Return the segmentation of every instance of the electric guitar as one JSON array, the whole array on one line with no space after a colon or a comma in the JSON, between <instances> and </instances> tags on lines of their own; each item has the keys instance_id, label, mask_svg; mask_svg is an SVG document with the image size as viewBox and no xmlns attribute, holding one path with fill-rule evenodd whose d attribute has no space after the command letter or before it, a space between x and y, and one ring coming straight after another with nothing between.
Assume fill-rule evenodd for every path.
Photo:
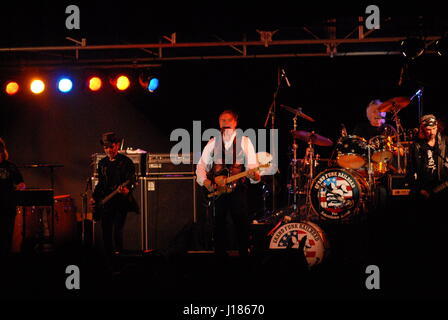
<instances>
[{"instance_id":1,"label":"electric guitar","mask_svg":"<svg viewBox=\"0 0 448 320\"><path fill-rule=\"evenodd\" d=\"M116 189L102 199L95 199L95 202L92 207L94 220L97 221L99 220L104 209L105 204L107 203L119 193L120 188L128 186L131 182L130 180L127 180Z\"/></svg>"},{"instance_id":2,"label":"electric guitar","mask_svg":"<svg viewBox=\"0 0 448 320\"><path fill-rule=\"evenodd\" d=\"M215 199L221 195L225 193L231 193L235 189L237 181L262 168L266 168L270 167L270 163L266 163L268 164L263 164L256 167L234 175L232 176L219 176L215 177L214 181L216 184L216 191L211 192L206 196L209 198L216 197Z\"/></svg>"}]
</instances>

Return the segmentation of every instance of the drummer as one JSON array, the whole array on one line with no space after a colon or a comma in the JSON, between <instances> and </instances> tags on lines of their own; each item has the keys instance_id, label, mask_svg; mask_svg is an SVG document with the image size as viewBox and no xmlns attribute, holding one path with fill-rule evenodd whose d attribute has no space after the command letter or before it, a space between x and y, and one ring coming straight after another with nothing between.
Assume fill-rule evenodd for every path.
<instances>
[{"instance_id":1,"label":"drummer","mask_svg":"<svg viewBox=\"0 0 448 320\"><path fill-rule=\"evenodd\" d=\"M394 127L386 123L386 112L379 112L378 108L379 108L383 101L376 99L371 101L368 105L366 109L366 114L369 122L362 122L358 124L355 128L353 132L354 135L359 136L367 140L375 136L383 135L384 136L396 136L396 131Z\"/></svg>"}]
</instances>

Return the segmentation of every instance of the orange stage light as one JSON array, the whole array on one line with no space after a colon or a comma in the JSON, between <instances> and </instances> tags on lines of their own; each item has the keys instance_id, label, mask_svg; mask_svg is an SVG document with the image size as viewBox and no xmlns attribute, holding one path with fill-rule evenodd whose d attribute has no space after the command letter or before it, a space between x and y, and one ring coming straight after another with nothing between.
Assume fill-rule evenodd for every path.
<instances>
[{"instance_id":1,"label":"orange stage light","mask_svg":"<svg viewBox=\"0 0 448 320\"><path fill-rule=\"evenodd\" d=\"M116 86L118 90L123 91L127 89L130 85L130 81L128 77L123 75L122 75L118 77L116 81Z\"/></svg>"},{"instance_id":2,"label":"orange stage light","mask_svg":"<svg viewBox=\"0 0 448 320\"><path fill-rule=\"evenodd\" d=\"M6 93L9 95L13 95L17 93L19 89L19 86L17 82L8 82L6 86Z\"/></svg>"},{"instance_id":3,"label":"orange stage light","mask_svg":"<svg viewBox=\"0 0 448 320\"><path fill-rule=\"evenodd\" d=\"M94 76L95 77L91 77L88 82L88 86L91 91L97 91L101 88L102 84L102 80L98 77Z\"/></svg>"}]
</instances>

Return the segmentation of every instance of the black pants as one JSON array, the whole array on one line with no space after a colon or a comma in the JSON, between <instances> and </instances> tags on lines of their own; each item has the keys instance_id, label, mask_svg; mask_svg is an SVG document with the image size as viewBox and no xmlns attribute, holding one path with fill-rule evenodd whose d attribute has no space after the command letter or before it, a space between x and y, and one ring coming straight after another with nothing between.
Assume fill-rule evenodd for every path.
<instances>
[{"instance_id":1,"label":"black pants","mask_svg":"<svg viewBox=\"0 0 448 320\"><path fill-rule=\"evenodd\" d=\"M214 227L215 251L218 254L225 254L226 248L226 222L227 214L230 214L235 227L238 245L238 248L240 256L248 256L249 240L249 223L248 216L247 193L247 186L243 185L239 185L232 193L222 195L215 201L215 223Z\"/></svg>"},{"instance_id":2,"label":"black pants","mask_svg":"<svg viewBox=\"0 0 448 320\"><path fill-rule=\"evenodd\" d=\"M123 247L123 231L126 219L127 214L127 210L117 209L110 209L103 213L102 218L102 231L103 241L104 247L106 254L112 254L117 251L122 251Z\"/></svg>"},{"instance_id":3,"label":"black pants","mask_svg":"<svg viewBox=\"0 0 448 320\"><path fill-rule=\"evenodd\" d=\"M12 240L16 213L15 209L0 209L0 256L7 256L11 251Z\"/></svg>"}]
</instances>

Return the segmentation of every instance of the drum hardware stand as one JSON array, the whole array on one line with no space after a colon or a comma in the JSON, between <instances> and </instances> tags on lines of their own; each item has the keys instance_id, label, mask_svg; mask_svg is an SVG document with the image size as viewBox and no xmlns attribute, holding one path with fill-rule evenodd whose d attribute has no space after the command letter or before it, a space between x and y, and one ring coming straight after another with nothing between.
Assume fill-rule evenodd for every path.
<instances>
[{"instance_id":1,"label":"drum hardware stand","mask_svg":"<svg viewBox=\"0 0 448 320\"><path fill-rule=\"evenodd\" d=\"M371 158L371 150L373 147L369 144L367 145L368 157L368 177L369 189L368 187L369 193L369 199L372 200L374 196L374 188L375 182L374 184L373 170Z\"/></svg>"},{"instance_id":2,"label":"drum hardware stand","mask_svg":"<svg viewBox=\"0 0 448 320\"><path fill-rule=\"evenodd\" d=\"M292 178L293 208L294 212L296 212L298 208L298 198L297 200L298 194L297 196L298 190L298 180L299 176L297 170L297 165L298 161L297 156L297 152L298 146L296 137L294 135L293 139L293 143L292 148L293 152L292 169ZM296 131L297 127L297 114L296 114L293 119L293 130Z\"/></svg>"},{"instance_id":3,"label":"drum hardware stand","mask_svg":"<svg viewBox=\"0 0 448 320\"><path fill-rule=\"evenodd\" d=\"M401 147L400 135L403 134L404 136L404 141L406 141L406 138L405 133L398 116L398 113L400 109L396 107L393 107L393 120L395 121L397 130L397 164L398 168L397 170L399 174L403 174L404 173L401 166L401 157L400 153ZM407 157L405 152L404 156L404 160L405 164L406 167Z\"/></svg>"},{"instance_id":4,"label":"drum hardware stand","mask_svg":"<svg viewBox=\"0 0 448 320\"><path fill-rule=\"evenodd\" d=\"M305 204L306 210L305 217L308 218L310 214L311 206L311 188L312 182L314 178L314 171L316 163L315 161L316 161L314 154L314 148L311 139L309 139L308 144L306 151L305 161L308 161L309 171L308 175L305 189L306 193L306 199ZM314 134L314 130L312 133Z\"/></svg>"}]
</instances>

